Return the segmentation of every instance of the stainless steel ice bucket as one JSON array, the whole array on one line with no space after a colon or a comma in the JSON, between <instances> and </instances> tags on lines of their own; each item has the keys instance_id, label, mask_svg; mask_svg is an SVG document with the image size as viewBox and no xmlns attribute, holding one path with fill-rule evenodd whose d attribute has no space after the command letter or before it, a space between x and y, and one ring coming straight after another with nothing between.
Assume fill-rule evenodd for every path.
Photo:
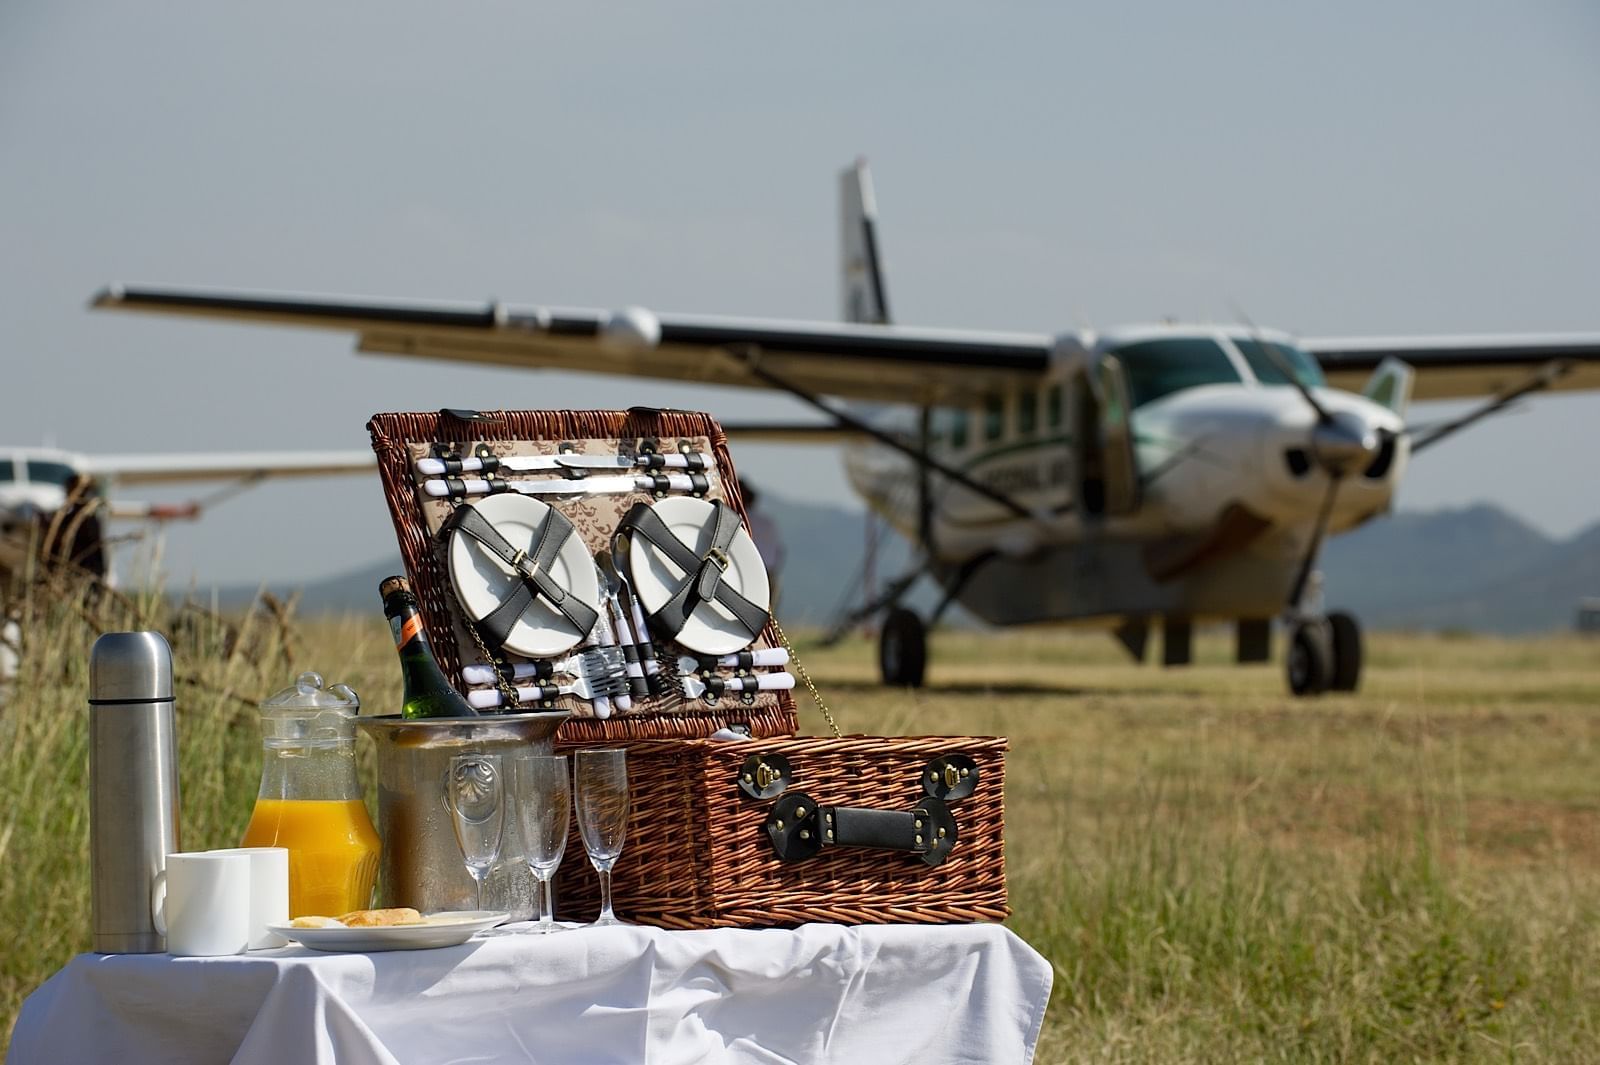
<instances>
[{"instance_id":1,"label":"stainless steel ice bucket","mask_svg":"<svg viewBox=\"0 0 1600 1065\"><path fill-rule=\"evenodd\" d=\"M522 836L515 812L517 774L513 766L517 755L553 753L553 734L568 712L552 712L406 721L397 715L359 717L356 722L376 741L381 852L377 904L381 907L410 906L423 912L477 908L476 887L464 864L443 790L451 757L463 753L498 753L504 756L508 799L500 857L484 884L484 907L509 912L515 920L532 917L533 879L525 861Z\"/></svg>"}]
</instances>

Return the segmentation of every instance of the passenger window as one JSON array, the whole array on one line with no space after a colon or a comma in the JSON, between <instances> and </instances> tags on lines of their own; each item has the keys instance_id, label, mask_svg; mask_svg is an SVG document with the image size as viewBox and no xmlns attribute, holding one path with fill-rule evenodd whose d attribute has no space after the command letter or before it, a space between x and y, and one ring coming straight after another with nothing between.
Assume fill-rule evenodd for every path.
<instances>
[{"instance_id":1,"label":"passenger window","mask_svg":"<svg viewBox=\"0 0 1600 1065\"><path fill-rule=\"evenodd\" d=\"M984 398L984 440L991 442L999 440L1003 436L1004 426L1004 397L1000 395L991 395Z\"/></svg>"},{"instance_id":2,"label":"passenger window","mask_svg":"<svg viewBox=\"0 0 1600 1065\"><path fill-rule=\"evenodd\" d=\"M1025 389L1019 394L1017 413L1018 433L1024 435L1031 435L1035 431L1037 424L1038 396L1037 391L1030 389Z\"/></svg>"},{"instance_id":3,"label":"passenger window","mask_svg":"<svg viewBox=\"0 0 1600 1065\"><path fill-rule=\"evenodd\" d=\"M957 450L963 449L967 446L969 438L969 416L966 408L957 408L950 412L949 431L950 446Z\"/></svg>"},{"instance_id":4,"label":"passenger window","mask_svg":"<svg viewBox=\"0 0 1600 1065\"><path fill-rule=\"evenodd\" d=\"M1051 429L1059 429L1063 423L1063 390L1060 384L1049 386L1045 394L1046 416L1046 426Z\"/></svg>"}]
</instances>

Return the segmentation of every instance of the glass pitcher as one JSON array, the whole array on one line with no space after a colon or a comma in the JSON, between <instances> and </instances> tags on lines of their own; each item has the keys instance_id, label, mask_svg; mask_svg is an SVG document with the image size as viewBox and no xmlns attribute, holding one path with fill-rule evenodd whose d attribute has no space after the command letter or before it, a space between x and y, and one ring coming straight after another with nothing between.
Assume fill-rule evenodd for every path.
<instances>
[{"instance_id":1,"label":"glass pitcher","mask_svg":"<svg viewBox=\"0 0 1600 1065\"><path fill-rule=\"evenodd\" d=\"M289 850L289 916L323 915L332 917L369 907L381 846L364 804L355 763L355 718L360 706L356 693L343 684L326 687L320 674L306 671L291 686L273 694L260 704L263 745L263 763L260 790L242 846L281 846Z\"/></svg>"}]
</instances>

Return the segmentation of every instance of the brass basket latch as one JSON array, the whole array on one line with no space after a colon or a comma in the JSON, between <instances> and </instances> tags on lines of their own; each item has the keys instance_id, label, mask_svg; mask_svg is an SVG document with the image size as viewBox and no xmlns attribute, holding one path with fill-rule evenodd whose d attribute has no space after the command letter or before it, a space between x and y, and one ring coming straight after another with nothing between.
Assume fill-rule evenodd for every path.
<instances>
[{"instance_id":1,"label":"brass basket latch","mask_svg":"<svg viewBox=\"0 0 1600 1065\"><path fill-rule=\"evenodd\" d=\"M947 801L954 801L971 795L976 788L978 777L978 766L970 756L956 754L941 756L930 761L924 768L921 779L924 792L929 796Z\"/></svg>"},{"instance_id":2,"label":"brass basket latch","mask_svg":"<svg viewBox=\"0 0 1600 1065\"><path fill-rule=\"evenodd\" d=\"M786 756L775 754L758 754L748 756L741 767L738 778L738 789L748 797L758 799L775 798L784 792L793 778L792 766Z\"/></svg>"}]
</instances>

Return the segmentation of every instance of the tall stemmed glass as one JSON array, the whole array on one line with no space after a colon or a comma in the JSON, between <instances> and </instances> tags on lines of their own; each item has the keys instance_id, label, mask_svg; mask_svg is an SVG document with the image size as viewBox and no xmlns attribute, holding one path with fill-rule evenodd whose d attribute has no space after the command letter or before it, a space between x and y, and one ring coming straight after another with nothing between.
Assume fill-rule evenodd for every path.
<instances>
[{"instance_id":1,"label":"tall stemmed glass","mask_svg":"<svg viewBox=\"0 0 1600 1065\"><path fill-rule=\"evenodd\" d=\"M543 934L556 930L553 920L553 877L564 855L570 822L570 783L568 760L565 756L529 755L519 760L521 794L517 806L528 865L537 882L540 897L538 926L533 930Z\"/></svg>"},{"instance_id":2,"label":"tall stemmed glass","mask_svg":"<svg viewBox=\"0 0 1600 1065\"><path fill-rule=\"evenodd\" d=\"M625 749L586 749L576 753L577 816L581 835L588 855L601 880L602 910L594 925L621 924L612 911L611 888L611 870L623 847L629 808Z\"/></svg>"},{"instance_id":3,"label":"tall stemmed glass","mask_svg":"<svg viewBox=\"0 0 1600 1065\"><path fill-rule=\"evenodd\" d=\"M446 799L452 814L455 834L467 868L477 887L477 909L483 910L483 883L498 856L501 844L505 807L505 790L501 756L497 754L472 753L452 756L446 784Z\"/></svg>"}]
</instances>

